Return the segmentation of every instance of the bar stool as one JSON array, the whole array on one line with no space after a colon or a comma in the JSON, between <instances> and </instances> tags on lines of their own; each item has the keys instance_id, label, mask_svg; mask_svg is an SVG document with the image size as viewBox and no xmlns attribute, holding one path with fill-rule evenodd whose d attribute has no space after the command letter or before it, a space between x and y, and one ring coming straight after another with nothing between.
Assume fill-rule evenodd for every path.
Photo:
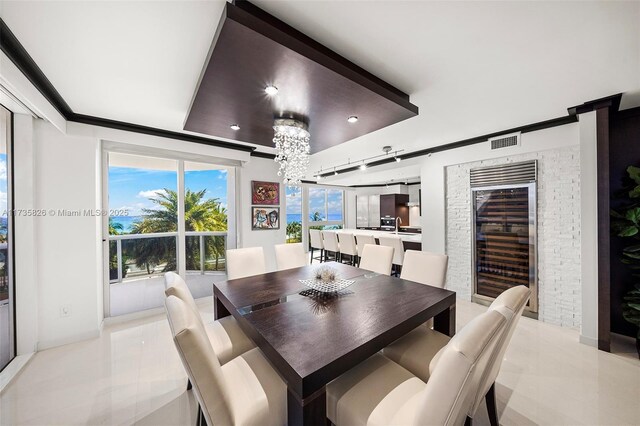
<instances>
[{"instance_id":1,"label":"bar stool","mask_svg":"<svg viewBox=\"0 0 640 426\"><path fill-rule=\"evenodd\" d=\"M334 231L321 231L325 253L325 261L329 260L329 253L333 253L333 260L339 261L340 257L340 248L336 232Z\"/></svg>"},{"instance_id":2,"label":"bar stool","mask_svg":"<svg viewBox=\"0 0 640 426\"><path fill-rule=\"evenodd\" d=\"M337 233L340 251L340 261L342 262L344 254L345 255L349 256L349 264L355 266L358 253L356 246L356 241L354 235L350 233L344 233L340 232L342 233Z\"/></svg>"},{"instance_id":3,"label":"bar stool","mask_svg":"<svg viewBox=\"0 0 640 426\"><path fill-rule=\"evenodd\" d=\"M357 262L357 266L359 266L363 251L365 245L370 244L372 245L376 245L376 241L374 236L372 235L358 235L357 237L356 235L357 249L358 257Z\"/></svg>"},{"instance_id":4,"label":"bar stool","mask_svg":"<svg viewBox=\"0 0 640 426\"><path fill-rule=\"evenodd\" d=\"M379 241L380 245L384 246L393 247L394 249L393 263L394 269L394 275L398 276L400 274L404 258L404 248L403 243L400 237L396 236L380 236Z\"/></svg>"},{"instance_id":5,"label":"bar stool","mask_svg":"<svg viewBox=\"0 0 640 426\"><path fill-rule=\"evenodd\" d=\"M310 238L311 264L315 258L321 262L325 261L324 260L324 246L321 231L316 229L309 230ZM320 250L320 257L313 257L314 249Z\"/></svg>"}]
</instances>

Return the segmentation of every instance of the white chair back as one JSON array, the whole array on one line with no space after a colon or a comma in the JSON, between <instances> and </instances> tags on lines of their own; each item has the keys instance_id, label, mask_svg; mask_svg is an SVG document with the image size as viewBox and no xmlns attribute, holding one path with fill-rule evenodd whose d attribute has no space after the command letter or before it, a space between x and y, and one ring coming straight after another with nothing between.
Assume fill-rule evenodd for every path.
<instances>
[{"instance_id":1,"label":"white chair back","mask_svg":"<svg viewBox=\"0 0 640 426\"><path fill-rule=\"evenodd\" d=\"M194 393L208 425L219 424L232 424L232 418L230 410L226 403L232 395L227 395L223 373L219 362L200 319L185 302L175 296L168 296L165 301L165 306L175 345L193 388Z\"/></svg>"},{"instance_id":2,"label":"white chair back","mask_svg":"<svg viewBox=\"0 0 640 426\"><path fill-rule=\"evenodd\" d=\"M400 278L440 288L444 288L446 280L446 276L448 260L448 256L424 251L406 250L404 258Z\"/></svg>"},{"instance_id":3,"label":"white chair back","mask_svg":"<svg viewBox=\"0 0 640 426\"><path fill-rule=\"evenodd\" d=\"M184 302L195 312L199 315L199 311L194 299L185 281L175 272L168 272L164 274L165 292L166 297L174 295L179 298Z\"/></svg>"},{"instance_id":4,"label":"white chair back","mask_svg":"<svg viewBox=\"0 0 640 426\"><path fill-rule=\"evenodd\" d=\"M283 244L275 245L276 262L278 270L282 270L296 268L308 265L309 263L309 257L305 252L302 243L295 243L291 244Z\"/></svg>"},{"instance_id":5,"label":"white chair back","mask_svg":"<svg viewBox=\"0 0 640 426\"><path fill-rule=\"evenodd\" d=\"M364 246L359 268L390 276L392 267L392 262L394 251L393 247L368 244Z\"/></svg>"},{"instance_id":6,"label":"white chair back","mask_svg":"<svg viewBox=\"0 0 640 426\"><path fill-rule=\"evenodd\" d=\"M498 343L497 347L488 364L481 379L474 403L469 412L469 417L473 417L480 405L484 400L486 394L495 381L499 372L506 350L531 293L530 289L522 285L507 290L502 293L493 301L488 310L498 312L504 316L506 321L506 326Z\"/></svg>"},{"instance_id":7,"label":"white chair back","mask_svg":"<svg viewBox=\"0 0 640 426\"><path fill-rule=\"evenodd\" d=\"M340 249L338 240L337 235L335 231L321 231L324 247L325 250L336 253L340 252Z\"/></svg>"},{"instance_id":8,"label":"white chair back","mask_svg":"<svg viewBox=\"0 0 640 426\"><path fill-rule=\"evenodd\" d=\"M339 232L341 233L336 233L338 238L339 245L341 254L345 254L347 255L354 256L358 255L356 245L356 241L354 235L350 233L345 233Z\"/></svg>"},{"instance_id":9,"label":"white chair back","mask_svg":"<svg viewBox=\"0 0 640 426\"><path fill-rule=\"evenodd\" d=\"M358 235L356 236L357 248L358 256L362 257L362 252L366 244L376 245L376 241L374 236L372 235Z\"/></svg>"},{"instance_id":10,"label":"white chair back","mask_svg":"<svg viewBox=\"0 0 640 426\"><path fill-rule=\"evenodd\" d=\"M266 267L264 251L262 247L252 247L248 248L232 249L226 251L226 262L227 276L229 280L266 273Z\"/></svg>"},{"instance_id":11,"label":"white chair back","mask_svg":"<svg viewBox=\"0 0 640 426\"><path fill-rule=\"evenodd\" d=\"M321 231L316 229L311 229L310 231L309 229L310 239L310 246L316 249L324 249L323 241L322 238Z\"/></svg>"},{"instance_id":12,"label":"white chair back","mask_svg":"<svg viewBox=\"0 0 640 426\"><path fill-rule=\"evenodd\" d=\"M462 425L473 402L480 378L488 361L496 347L499 339L506 325L506 319L498 313L493 311L487 311L470 322L450 340L441 352L438 362L427 382L426 387L421 396L421 400L416 417L416 424L441 425L449 426Z\"/></svg>"},{"instance_id":13,"label":"white chair back","mask_svg":"<svg viewBox=\"0 0 640 426\"><path fill-rule=\"evenodd\" d=\"M399 236L381 236L378 238L380 246L385 246L394 248L393 265L403 265L404 253L404 249L403 242Z\"/></svg>"}]
</instances>

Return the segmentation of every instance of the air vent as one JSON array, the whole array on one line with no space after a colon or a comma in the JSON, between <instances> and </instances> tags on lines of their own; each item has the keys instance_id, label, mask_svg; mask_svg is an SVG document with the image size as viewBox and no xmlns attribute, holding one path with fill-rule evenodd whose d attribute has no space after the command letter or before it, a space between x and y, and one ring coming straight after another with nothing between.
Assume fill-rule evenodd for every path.
<instances>
[{"instance_id":1,"label":"air vent","mask_svg":"<svg viewBox=\"0 0 640 426\"><path fill-rule=\"evenodd\" d=\"M537 160L523 162L503 164L504 165L472 169L470 171L470 183L471 187L481 187L485 186L527 183L536 181L537 171Z\"/></svg>"},{"instance_id":2,"label":"air vent","mask_svg":"<svg viewBox=\"0 0 640 426\"><path fill-rule=\"evenodd\" d=\"M491 150L501 149L514 146L520 146L520 133L515 133L513 134L505 135L498 137L489 139Z\"/></svg>"}]
</instances>

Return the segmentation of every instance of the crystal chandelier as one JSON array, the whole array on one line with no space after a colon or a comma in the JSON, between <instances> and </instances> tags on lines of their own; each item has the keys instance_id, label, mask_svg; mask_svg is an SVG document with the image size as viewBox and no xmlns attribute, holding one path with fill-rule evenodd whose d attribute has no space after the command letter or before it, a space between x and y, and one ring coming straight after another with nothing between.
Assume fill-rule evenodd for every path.
<instances>
[{"instance_id":1,"label":"crystal chandelier","mask_svg":"<svg viewBox=\"0 0 640 426\"><path fill-rule=\"evenodd\" d=\"M309 163L309 159L310 145L309 146L310 135L307 125L299 120L291 119L276 119L273 126L274 132L274 136L273 140L277 152L274 160L280 164L278 176L284 176L283 181L285 185L299 185L306 174Z\"/></svg>"}]
</instances>

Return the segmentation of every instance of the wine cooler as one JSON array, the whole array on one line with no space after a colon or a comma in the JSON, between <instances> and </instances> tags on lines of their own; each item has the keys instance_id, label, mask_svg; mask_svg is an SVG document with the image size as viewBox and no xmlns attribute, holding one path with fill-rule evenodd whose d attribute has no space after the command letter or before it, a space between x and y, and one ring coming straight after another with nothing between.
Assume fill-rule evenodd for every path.
<instances>
[{"instance_id":1,"label":"wine cooler","mask_svg":"<svg viewBox=\"0 0 640 426\"><path fill-rule=\"evenodd\" d=\"M474 275L474 300L481 303L491 301L504 291L515 286L524 285L530 288L532 293L527 310L533 313L537 312L538 304L537 296L536 233L536 160L520 163L512 163L500 166L471 169L472 213L472 228Z\"/></svg>"}]
</instances>

